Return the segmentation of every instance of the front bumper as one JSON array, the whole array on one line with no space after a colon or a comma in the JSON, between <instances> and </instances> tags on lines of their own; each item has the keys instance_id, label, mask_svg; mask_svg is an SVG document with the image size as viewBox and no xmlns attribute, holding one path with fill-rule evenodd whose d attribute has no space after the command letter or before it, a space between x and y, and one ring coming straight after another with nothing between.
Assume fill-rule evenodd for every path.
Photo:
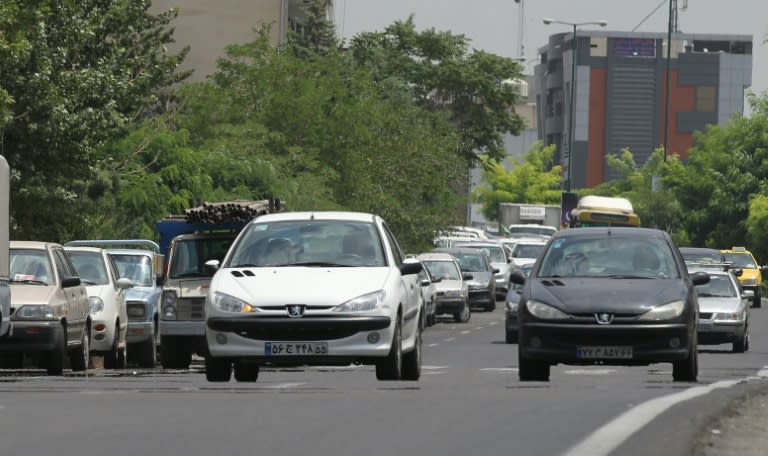
<instances>
[{"instance_id":1,"label":"front bumper","mask_svg":"<svg viewBox=\"0 0 768 456\"><path fill-rule=\"evenodd\" d=\"M465 300L462 298L438 298L436 305L436 314L451 314L463 311L465 304Z\"/></svg>"},{"instance_id":2,"label":"front bumper","mask_svg":"<svg viewBox=\"0 0 768 456\"><path fill-rule=\"evenodd\" d=\"M743 338L746 327L745 321L734 321L730 322L716 321L710 321L700 320L698 328L698 336L700 344L715 344L735 342Z\"/></svg>"},{"instance_id":3,"label":"front bumper","mask_svg":"<svg viewBox=\"0 0 768 456\"><path fill-rule=\"evenodd\" d=\"M206 322L203 320L188 321L166 320L160 320L159 325L159 332L161 336L206 336Z\"/></svg>"},{"instance_id":4,"label":"front bumper","mask_svg":"<svg viewBox=\"0 0 768 456\"><path fill-rule=\"evenodd\" d=\"M552 363L579 364L643 365L659 362L667 362L685 359L690 355L689 345L691 341L689 326L684 323L661 324L603 325L537 323L529 322L519 326L519 348L522 356L531 359L548 361ZM577 346L632 346L632 359L582 359L577 356ZM680 343L675 348L671 346L672 339L677 339Z\"/></svg>"},{"instance_id":5,"label":"front bumper","mask_svg":"<svg viewBox=\"0 0 768 456\"><path fill-rule=\"evenodd\" d=\"M115 331L114 322L112 322L101 320L94 320L91 322L90 349L93 352L105 352L111 350L113 345L113 342L116 336ZM97 331L96 329L98 325L104 325L105 329L101 331Z\"/></svg>"},{"instance_id":6,"label":"front bumper","mask_svg":"<svg viewBox=\"0 0 768 456\"><path fill-rule=\"evenodd\" d=\"M0 352L34 352L49 351L55 348L57 340L63 340L61 337L63 331L63 327L59 321L13 321L13 333L4 339L0 340Z\"/></svg>"},{"instance_id":7,"label":"front bumper","mask_svg":"<svg viewBox=\"0 0 768 456\"><path fill-rule=\"evenodd\" d=\"M206 336L210 354L214 357L252 360L263 364L282 365L301 365L348 364L352 362L372 363L374 359L385 357L389 354L394 332L394 324L391 318L386 316L375 317L319 317L287 318L253 317L214 317L207 320ZM327 355L278 356L267 356L266 342L327 342L328 351Z\"/></svg>"},{"instance_id":8,"label":"front bumper","mask_svg":"<svg viewBox=\"0 0 768 456\"><path fill-rule=\"evenodd\" d=\"M131 344L144 342L148 340L152 340L155 338L154 323L153 321L133 321L129 320L126 341Z\"/></svg>"},{"instance_id":9,"label":"front bumper","mask_svg":"<svg viewBox=\"0 0 768 456\"><path fill-rule=\"evenodd\" d=\"M490 288L479 289L469 290L469 294L468 301L470 305L488 305L489 302L495 302L496 298L496 294L494 290Z\"/></svg>"}]
</instances>

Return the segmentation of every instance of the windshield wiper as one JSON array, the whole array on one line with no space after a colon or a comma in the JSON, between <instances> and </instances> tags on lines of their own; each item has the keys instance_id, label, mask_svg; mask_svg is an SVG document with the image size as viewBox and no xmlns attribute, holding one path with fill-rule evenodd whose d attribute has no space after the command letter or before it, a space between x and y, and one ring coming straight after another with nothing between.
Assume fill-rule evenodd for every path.
<instances>
[{"instance_id":1,"label":"windshield wiper","mask_svg":"<svg viewBox=\"0 0 768 456\"><path fill-rule=\"evenodd\" d=\"M13 283L33 284L36 285L47 285L47 283L43 281L30 279L19 280L15 280L13 279L8 282Z\"/></svg>"},{"instance_id":2,"label":"windshield wiper","mask_svg":"<svg viewBox=\"0 0 768 456\"><path fill-rule=\"evenodd\" d=\"M608 278L617 279L653 279L657 278L655 276L641 275L628 275L617 274L613 275L609 275L607 276Z\"/></svg>"},{"instance_id":3,"label":"windshield wiper","mask_svg":"<svg viewBox=\"0 0 768 456\"><path fill-rule=\"evenodd\" d=\"M186 273L185 273L174 275L175 278L196 277L211 277L211 275L207 273L201 272L188 272Z\"/></svg>"},{"instance_id":4,"label":"windshield wiper","mask_svg":"<svg viewBox=\"0 0 768 456\"><path fill-rule=\"evenodd\" d=\"M256 265L248 263L246 264L241 264L230 266L233 268L250 267L256 267Z\"/></svg>"},{"instance_id":5,"label":"windshield wiper","mask_svg":"<svg viewBox=\"0 0 768 456\"><path fill-rule=\"evenodd\" d=\"M302 262L290 263L275 265L274 266L282 267L291 266L295 266L318 267L351 267L354 265L329 262L324 262L316 261L314 262Z\"/></svg>"}]
</instances>

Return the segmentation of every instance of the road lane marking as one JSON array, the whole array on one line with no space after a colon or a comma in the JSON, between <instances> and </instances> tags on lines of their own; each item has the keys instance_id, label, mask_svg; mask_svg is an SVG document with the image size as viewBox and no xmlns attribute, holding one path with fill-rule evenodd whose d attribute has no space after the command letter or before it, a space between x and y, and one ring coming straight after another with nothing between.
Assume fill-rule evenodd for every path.
<instances>
[{"instance_id":1,"label":"road lane marking","mask_svg":"<svg viewBox=\"0 0 768 456\"><path fill-rule=\"evenodd\" d=\"M431 343L433 344L429 344L426 346L430 347L434 347L440 345L437 343Z\"/></svg>"},{"instance_id":2,"label":"road lane marking","mask_svg":"<svg viewBox=\"0 0 768 456\"><path fill-rule=\"evenodd\" d=\"M768 377L768 366L764 366L756 375L759 377Z\"/></svg>"},{"instance_id":3,"label":"road lane marking","mask_svg":"<svg viewBox=\"0 0 768 456\"><path fill-rule=\"evenodd\" d=\"M480 371L487 372L516 372L520 369L516 368L484 368Z\"/></svg>"},{"instance_id":4,"label":"road lane marking","mask_svg":"<svg viewBox=\"0 0 768 456\"><path fill-rule=\"evenodd\" d=\"M284 383L267 386L268 389L284 389L297 388L299 387L308 384L305 382L287 382L289 383Z\"/></svg>"},{"instance_id":5,"label":"road lane marking","mask_svg":"<svg viewBox=\"0 0 768 456\"><path fill-rule=\"evenodd\" d=\"M595 431L586 438L566 452L564 456L601 456L610 454L632 435L661 414L676 404L707 394L719 388L727 388L744 381L744 379L737 379L717 382L706 386L696 386L683 391L652 399L636 406L625 412Z\"/></svg>"},{"instance_id":6,"label":"road lane marking","mask_svg":"<svg viewBox=\"0 0 768 456\"><path fill-rule=\"evenodd\" d=\"M472 332L468 330L467 330L460 332L460 334L468 334Z\"/></svg>"},{"instance_id":7,"label":"road lane marking","mask_svg":"<svg viewBox=\"0 0 768 456\"><path fill-rule=\"evenodd\" d=\"M497 322L493 321L495 322L491 322L490 321L489 326L493 326L497 324Z\"/></svg>"},{"instance_id":8,"label":"road lane marking","mask_svg":"<svg viewBox=\"0 0 768 456\"><path fill-rule=\"evenodd\" d=\"M567 370L563 372L566 374L573 375L608 375L616 372L616 369L575 369L571 370Z\"/></svg>"},{"instance_id":9,"label":"road lane marking","mask_svg":"<svg viewBox=\"0 0 768 456\"><path fill-rule=\"evenodd\" d=\"M454 341L456 338L454 337L450 337L452 338L447 338L443 340L446 342Z\"/></svg>"},{"instance_id":10,"label":"road lane marking","mask_svg":"<svg viewBox=\"0 0 768 456\"><path fill-rule=\"evenodd\" d=\"M449 368L451 366L427 366L423 365L422 368L422 370L437 370Z\"/></svg>"}]
</instances>

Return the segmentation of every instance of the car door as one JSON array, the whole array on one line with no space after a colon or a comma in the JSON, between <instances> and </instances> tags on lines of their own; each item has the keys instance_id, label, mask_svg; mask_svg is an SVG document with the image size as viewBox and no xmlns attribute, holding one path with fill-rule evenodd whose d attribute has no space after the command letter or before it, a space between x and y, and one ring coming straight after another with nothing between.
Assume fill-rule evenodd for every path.
<instances>
[{"instance_id":1,"label":"car door","mask_svg":"<svg viewBox=\"0 0 768 456\"><path fill-rule=\"evenodd\" d=\"M116 295L116 301L118 308L118 314L120 322L118 341L122 341L126 339L127 333L128 320L127 313L127 305L125 295L125 290L119 288L117 282L119 279L119 272L112 256L108 254L104 254L105 259L112 286Z\"/></svg>"},{"instance_id":2,"label":"car door","mask_svg":"<svg viewBox=\"0 0 768 456\"><path fill-rule=\"evenodd\" d=\"M89 307L87 295L85 287L82 283L78 285L63 287L63 281L68 278L79 277L75 269L68 257L62 248L53 248L52 252L55 266L59 279L59 286L61 286L66 300L67 330L67 338L68 344L74 341L79 341L89 313Z\"/></svg>"},{"instance_id":3,"label":"car door","mask_svg":"<svg viewBox=\"0 0 768 456\"><path fill-rule=\"evenodd\" d=\"M400 276L400 278L405 295L403 305L404 335L411 335L415 329L416 317L417 317L421 301L421 291L417 274L410 274L412 275ZM395 262L394 266L398 268L403 264L404 255L399 245L394 236L386 225L382 224L387 242L390 246L393 256Z\"/></svg>"}]
</instances>

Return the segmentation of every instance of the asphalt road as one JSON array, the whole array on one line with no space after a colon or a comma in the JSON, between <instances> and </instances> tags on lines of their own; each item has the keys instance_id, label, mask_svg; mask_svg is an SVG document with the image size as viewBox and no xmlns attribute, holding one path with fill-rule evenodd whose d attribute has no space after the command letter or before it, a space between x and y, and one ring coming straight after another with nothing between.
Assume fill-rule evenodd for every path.
<instances>
[{"instance_id":1,"label":"asphalt road","mask_svg":"<svg viewBox=\"0 0 768 456\"><path fill-rule=\"evenodd\" d=\"M768 309L753 309L751 350L744 354L730 354L730 345L701 346L699 383L672 383L671 365L661 364L646 367L554 366L550 382L518 382L516 345L504 344L503 305L492 313L474 312L469 323L459 324L445 318L424 332L424 374L419 382L377 382L372 366L262 370L257 383L212 384L205 381L202 364L195 363L190 371L131 369L116 371L93 369L81 376L69 372L63 378L48 377L38 370L0 371L0 454L113 455L159 454L164 456L221 454L298 455L526 455L657 455L690 454L710 423L752 389L764 386L768 375Z\"/></svg>"}]
</instances>

